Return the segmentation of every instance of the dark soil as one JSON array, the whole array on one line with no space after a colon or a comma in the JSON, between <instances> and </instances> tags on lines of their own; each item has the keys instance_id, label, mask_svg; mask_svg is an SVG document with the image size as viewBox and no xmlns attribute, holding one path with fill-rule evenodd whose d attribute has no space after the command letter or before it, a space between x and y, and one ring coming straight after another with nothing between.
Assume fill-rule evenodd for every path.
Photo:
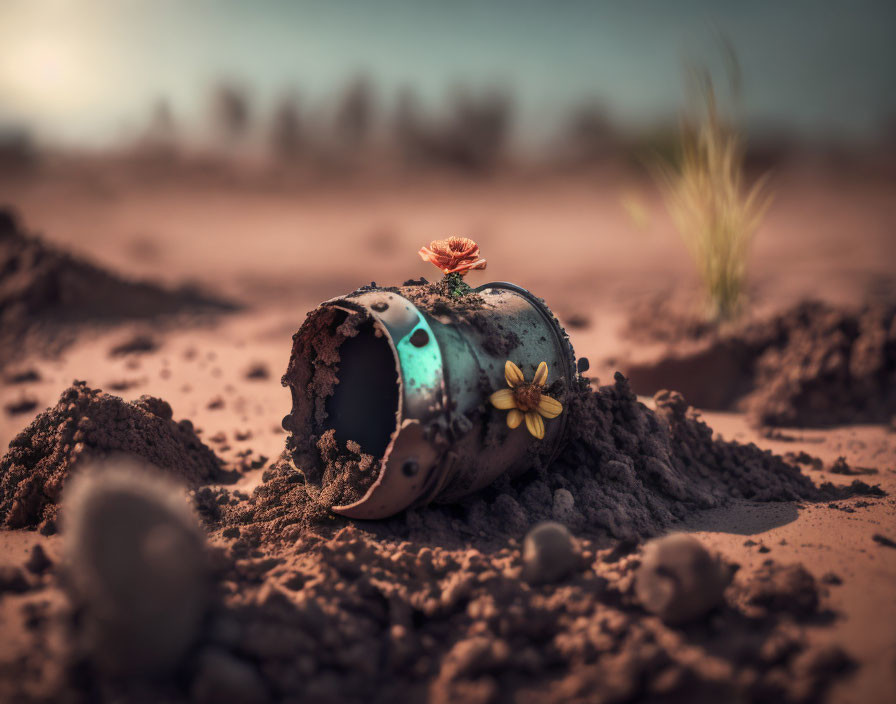
<instances>
[{"instance_id":1,"label":"dark soil","mask_svg":"<svg viewBox=\"0 0 896 704\"><path fill-rule=\"evenodd\" d=\"M159 344L155 338L149 335L143 334L137 334L112 347L109 351L109 357L115 357L138 354L144 354L152 352L158 349Z\"/></svg>"},{"instance_id":2,"label":"dark soil","mask_svg":"<svg viewBox=\"0 0 896 704\"><path fill-rule=\"evenodd\" d=\"M546 519L561 522L575 533L599 540L610 537L624 540L655 535L694 511L721 506L733 499L760 501L828 501L858 495L882 496L879 489L856 480L847 488L827 483L817 486L795 466L759 447L714 439L710 428L689 408L679 393L662 392L656 396L656 413L638 401L625 378L618 374L615 383L593 392L585 385L569 397L571 437L567 447L550 467L544 467L515 480L500 479L492 487L455 505L413 509L389 520L363 523L365 529L384 536L449 545L476 538L483 545L511 537L520 539L530 527ZM233 518L263 541L297 539L310 525L341 527L350 523L319 509L310 498L316 491L296 464L284 459L274 464L244 513Z\"/></svg>"},{"instance_id":3,"label":"dark soil","mask_svg":"<svg viewBox=\"0 0 896 704\"><path fill-rule=\"evenodd\" d=\"M630 322L628 331L636 339L667 342L669 351L655 363L629 366L627 372L637 393L652 393L663 388L677 388L694 406L710 409L745 409L754 424L765 426L827 426L860 422L887 423L896 413L896 305L873 304L856 311L840 309L821 302L806 302L766 319L716 328L691 317L678 315L660 304L637 311Z\"/></svg>"},{"instance_id":4,"label":"dark soil","mask_svg":"<svg viewBox=\"0 0 896 704\"><path fill-rule=\"evenodd\" d=\"M874 534L872 537L873 540L880 545L891 548L896 548L896 541L881 534Z\"/></svg>"},{"instance_id":5,"label":"dark soil","mask_svg":"<svg viewBox=\"0 0 896 704\"><path fill-rule=\"evenodd\" d=\"M187 652L165 672L155 672L152 679L111 677L105 669L109 654L83 649L84 632L94 617L79 611L74 596L69 620L48 619L35 601L34 645L20 676L0 679L10 700L254 702L430 701L434 702L815 701L853 666L847 654L832 646L810 646L800 623L823 623L824 593L803 568L767 563L756 574L738 574L732 587L696 608L686 602L680 613L662 613L668 624L644 609L636 585L643 537L656 534L693 511L723 504L735 497L764 501L819 500L856 491L814 486L797 468L754 446L716 440L676 393L656 396L657 413L637 401L624 377L594 392L582 386L569 404L575 434L555 465L494 486L455 505L418 508L384 521L356 522L328 513L303 475L287 458L273 464L252 496L222 488L200 487L193 497L214 544L216 592ZM127 427L129 418L167 427L180 446L179 467L197 451L195 434L174 432L170 411L156 398L131 405L76 385L44 419L44 426L66 425L95 407L107 414L105 428ZM524 579L523 540L530 528L546 519L568 526L574 536L574 560L547 580ZM686 582L701 579L706 560L677 560L676 575ZM119 511L108 531L142 540L127 511ZM128 620L128 628L147 627L154 641L164 644L168 634L158 620ZM47 648L52 628L68 628L60 652ZM76 439L52 431L60 468L71 461L58 444ZM183 630L171 623L171 648L184 648ZM167 602L146 589L146 613ZM49 477L52 457L47 454L35 475ZM29 428L14 452L42 434ZM81 587L79 601L104 603ZM23 576L15 587L26 592L36 586ZM46 587L55 584L52 570L39 578ZM116 668L128 670L130 664L116 654ZM210 474L195 473L193 484L203 484ZM129 642L142 643L139 632L128 632ZM123 429L121 439L140 434ZM729 575L737 568L718 564Z\"/></svg>"},{"instance_id":6,"label":"dark soil","mask_svg":"<svg viewBox=\"0 0 896 704\"><path fill-rule=\"evenodd\" d=\"M25 384L33 382L37 382L41 380L40 374L34 368L24 368L22 369L10 371L4 378L4 383L12 385Z\"/></svg>"},{"instance_id":7,"label":"dark soil","mask_svg":"<svg viewBox=\"0 0 896 704\"><path fill-rule=\"evenodd\" d=\"M245 371L245 378L249 380L264 381L270 378L270 372L268 366L263 362L255 362Z\"/></svg>"},{"instance_id":8,"label":"dark soil","mask_svg":"<svg viewBox=\"0 0 896 704\"><path fill-rule=\"evenodd\" d=\"M169 290L151 283L130 281L49 245L24 230L11 210L0 207L0 366L22 357L26 351L57 351L70 342L75 328L86 325L101 325L133 319L154 319L160 316L191 312L220 312L236 310L234 304L207 295L191 287Z\"/></svg>"},{"instance_id":9,"label":"dark soil","mask_svg":"<svg viewBox=\"0 0 896 704\"><path fill-rule=\"evenodd\" d=\"M831 473L850 476L861 475L873 475L878 474L877 468L858 467L854 467L848 464L845 458L841 456L831 464L827 471Z\"/></svg>"},{"instance_id":10,"label":"dark soil","mask_svg":"<svg viewBox=\"0 0 896 704\"><path fill-rule=\"evenodd\" d=\"M202 443L188 420L173 421L171 405L160 399L145 395L133 403L88 387L82 382L76 382L61 395L56 406L43 412L11 442L7 453L0 461L0 520L6 528L41 528L42 532L54 532L58 504L66 482L81 460L100 459L115 453L126 453L143 459L188 485L193 486L224 480L225 476L215 453Z\"/></svg>"},{"instance_id":11,"label":"dark soil","mask_svg":"<svg viewBox=\"0 0 896 704\"><path fill-rule=\"evenodd\" d=\"M7 414L12 415L18 415L33 412L38 406L38 401L35 399L27 397L21 397L20 399L6 404L5 407Z\"/></svg>"},{"instance_id":12,"label":"dark soil","mask_svg":"<svg viewBox=\"0 0 896 704\"><path fill-rule=\"evenodd\" d=\"M379 475L380 463L373 455L363 452L359 444L351 440L341 445L336 441L334 432L331 428L323 434L317 444L325 469L322 481L323 490L318 500L326 506L332 506L349 504L360 500Z\"/></svg>"}]
</instances>

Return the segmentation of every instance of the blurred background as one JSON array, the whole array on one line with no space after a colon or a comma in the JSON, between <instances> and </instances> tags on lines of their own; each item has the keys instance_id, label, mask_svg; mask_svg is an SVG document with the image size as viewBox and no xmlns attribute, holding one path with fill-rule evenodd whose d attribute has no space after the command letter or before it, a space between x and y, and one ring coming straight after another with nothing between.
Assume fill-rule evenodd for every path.
<instances>
[{"instance_id":1,"label":"blurred background","mask_svg":"<svg viewBox=\"0 0 896 704\"><path fill-rule=\"evenodd\" d=\"M416 248L436 238L462 234L479 240L490 267L475 283L504 278L530 287L567 315L593 320L595 307L694 288L698 276L665 210L654 165L677 158L680 122L701 107L688 87L688 67L699 66L715 78L721 110L743 140L746 183L768 173L773 197L749 258L749 295L759 303L813 295L852 301L890 288L896 256L893 195L896 176L896 5L885 0L761 3L645 0L637 2L352 2L276 1L5 0L0 8L0 180L3 201L16 207L28 229L123 273L175 283L190 281L248 303L309 305L367 282L392 283L435 272L416 258Z\"/></svg>"}]
</instances>

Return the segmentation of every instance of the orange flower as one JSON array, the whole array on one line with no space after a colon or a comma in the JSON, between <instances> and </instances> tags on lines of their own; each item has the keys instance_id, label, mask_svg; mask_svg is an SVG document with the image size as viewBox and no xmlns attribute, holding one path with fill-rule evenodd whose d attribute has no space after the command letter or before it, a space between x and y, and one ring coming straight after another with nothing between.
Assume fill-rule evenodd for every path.
<instances>
[{"instance_id":1,"label":"orange flower","mask_svg":"<svg viewBox=\"0 0 896 704\"><path fill-rule=\"evenodd\" d=\"M446 275L453 273L457 273L463 276L470 270L486 269L486 260L479 257L479 247L472 239L461 237L451 237L447 239L432 241L429 247L423 247L419 250L419 254L423 260L431 263L437 267Z\"/></svg>"}]
</instances>

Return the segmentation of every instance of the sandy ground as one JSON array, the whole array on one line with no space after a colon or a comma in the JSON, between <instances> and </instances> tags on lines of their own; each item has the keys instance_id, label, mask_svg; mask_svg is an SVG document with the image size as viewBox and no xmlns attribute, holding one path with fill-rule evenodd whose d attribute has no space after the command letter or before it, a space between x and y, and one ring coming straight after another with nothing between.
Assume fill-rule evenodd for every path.
<instances>
[{"instance_id":1,"label":"sandy ground","mask_svg":"<svg viewBox=\"0 0 896 704\"><path fill-rule=\"evenodd\" d=\"M672 290L689 291L696 285L690 265L652 189L630 178L562 179L368 186L267 188L136 181L115 175L84 179L49 174L0 184L4 200L17 206L27 227L118 272L176 283L189 280L251 304L249 310L226 318L214 327L154 333L158 351L110 358L109 349L142 330L132 325L86 336L59 359L28 361L41 381L0 387L0 447L5 448L12 437L76 378L107 390L126 384L118 394L129 399L148 393L170 401L176 418L190 418L221 457L234 462L247 449L270 458L280 453L285 438L279 422L289 408L288 392L278 383L289 354L290 338L315 303L369 282L392 283L436 273L414 253L432 238L461 233L476 238L489 262L488 271L472 274L471 284L505 279L531 288L563 317L580 316L589 322L569 330L578 355L592 359L592 375L608 381L610 371L638 353L617 334L631 300ZM685 526L737 564L753 566L770 557L782 562L801 562L818 578L833 571L844 583L829 587L828 603L837 614L830 625L813 627L813 638L841 643L862 665L853 677L834 686L832 702L886 702L896 688L896 551L872 541L873 533L896 537L896 435L879 426L844 427L825 431L783 430L786 441L760 437L739 414L708 413L705 417L718 434L780 452L804 450L829 462L842 455L852 464L880 470L870 478L890 496L853 512L811 504L740 504L694 516ZM807 296L854 303L870 293L893 291L896 274L896 186L887 182L864 182L796 170L776 177L776 201L755 244L751 294L759 307L776 308ZM0 564L21 564L32 543L43 542L54 555L58 540L29 533L0 534ZM15 596L2 600L3 631L16 617ZM35 410L11 415L4 408L26 398L37 402ZM647 215L638 225L623 204L635 198ZM7 640L0 655L8 663L15 653L15 640ZM246 378L253 364L268 369L268 378ZM848 478L815 471L812 479L845 482ZM259 480L260 469L240 480L248 488Z\"/></svg>"}]
</instances>

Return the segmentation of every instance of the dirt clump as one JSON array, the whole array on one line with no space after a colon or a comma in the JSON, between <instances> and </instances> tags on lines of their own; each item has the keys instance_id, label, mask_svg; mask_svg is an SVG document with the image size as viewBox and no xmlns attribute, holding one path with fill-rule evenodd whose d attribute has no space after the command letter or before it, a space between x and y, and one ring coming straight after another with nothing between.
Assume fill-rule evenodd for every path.
<instances>
[{"instance_id":1,"label":"dirt clump","mask_svg":"<svg viewBox=\"0 0 896 704\"><path fill-rule=\"evenodd\" d=\"M253 362L246 370L244 376L246 380L265 381L270 377L270 371L268 365L263 362Z\"/></svg>"},{"instance_id":2,"label":"dirt clump","mask_svg":"<svg viewBox=\"0 0 896 704\"><path fill-rule=\"evenodd\" d=\"M35 544L32 548L28 559L25 564L25 569L36 575L41 575L53 567L53 562L46 554L40 544Z\"/></svg>"},{"instance_id":3,"label":"dirt clump","mask_svg":"<svg viewBox=\"0 0 896 704\"><path fill-rule=\"evenodd\" d=\"M768 318L717 327L687 322L687 317L668 312L660 303L650 316L644 310L630 321L629 332L635 339L667 342L667 351L658 361L630 366L626 371L638 393L652 393L661 388L677 388L697 407L712 409L736 409L746 411L754 424L762 426L825 426L861 422L886 423L896 412L896 304L873 303L856 310L842 309L823 302L803 302Z\"/></svg>"},{"instance_id":4,"label":"dirt clump","mask_svg":"<svg viewBox=\"0 0 896 704\"><path fill-rule=\"evenodd\" d=\"M156 351L159 347L158 341L151 335L138 333L113 346L109 351L109 357L117 357L136 354L146 354Z\"/></svg>"},{"instance_id":5,"label":"dirt clump","mask_svg":"<svg viewBox=\"0 0 896 704\"><path fill-rule=\"evenodd\" d=\"M336 442L334 429L329 429L321 436L317 444L325 469L321 484L323 488L318 500L327 507L350 504L360 500L379 475L380 463L375 457L362 451L360 445L351 439L341 446Z\"/></svg>"},{"instance_id":6,"label":"dirt clump","mask_svg":"<svg viewBox=\"0 0 896 704\"><path fill-rule=\"evenodd\" d=\"M896 548L896 541L882 534L877 533L872 536L873 541L882 546L892 548Z\"/></svg>"},{"instance_id":7,"label":"dirt clump","mask_svg":"<svg viewBox=\"0 0 896 704\"><path fill-rule=\"evenodd\" d=\"M64 485L80 461L87 458L96 459L119 453L140 457L189 486L196 486L225 479L220 460L197 436L189 420L174 421L171 405L160 399L146 395L131 403L87 386L84 382L76 382L63 392L57 405L43 412L26 428L13 439L5 456L0 461L0 520L6 528L33 528L43 524L45 531L54 532L57 507Z\"/></svg>"},{"instance_id":8,"label":"dirt clump","mask_svg":"<svg viewBox=\"0 0 896 704\"><path fill-rule=\"evenodd\" d=\"M0 206L0 353L1 365L22 357L27 352L57 351L70 342L78 326L115 323L126 320L156 318L160 316L189 312L223 312L235 310L234 304L205 294L191 287L170 290L151 283L128 280L87 261L55 248L24 230L12 210Z\"/></svg>"},{"instance_id":9,"label":"dirt clump","mask_svg":"<svg viewBox=\"0 0 896 704\"><path fill-rule=\"evenodd\" d=\"M800 564L781 565L772 560L768 560L752 574L742 587L741 595L747 604L769 611L792 615L799 617L808 617L817 614L821 598L818 586L814 577Z\"/></svg>"},{"instance_id":10,"label":"dirt clump","mask_svg":"<svg viewBox=\"0 0 896 704\"><path fill-rule=\"evenodd\" d=\"M7 593L20 594L29 591L32 587L27 578L23 570L17 567L4 565L0 567L0 596Z\"/></svg>"},{"instance_id":11,"label":"dirt clump","mask_svg":"<svg viewBox=\"0 0 896 704\"><path fill-rule=\"evenodd\" d=\"M791 464L803 466L813 470L821 470L824 464L822 460L804 451L800 451L798 452L786 452L783 456L785 460Z\"/></svg>"},{"instance_id":12,"label":"dirt clump","mask_svg":"<svg viewBox=\"0 0 896 704\"><path fill-rule=\"evenodd\" d=\"M4 409L8 415L20 415L30 413L36 409L39 404L36 399L27 396L23 396L16 400L5 404Z\"/></svg>"},{"instance_id":13,"label":"dirt clump","mask_svg":"<svg viewBox=\"0 0 896 704\"><path fill-rule=\"evenodd\" d=\"M11 385L24 384L41 381L40 373L35 368L26 367L11 371L5 375L4 380L5 383Z\"/></svg>"},{"instance_id":14,"label":"dirt clump","mask_svg":"<svg viewBox=\"0 0 896 704\"><path fill-rule=\"evenodd\" d=\"M877 468L859 467L852 467L842 455L835 460L827 470L831 473L849 476L860 475L873 475L878 474Z\"/></svg>"}]
</instances>

